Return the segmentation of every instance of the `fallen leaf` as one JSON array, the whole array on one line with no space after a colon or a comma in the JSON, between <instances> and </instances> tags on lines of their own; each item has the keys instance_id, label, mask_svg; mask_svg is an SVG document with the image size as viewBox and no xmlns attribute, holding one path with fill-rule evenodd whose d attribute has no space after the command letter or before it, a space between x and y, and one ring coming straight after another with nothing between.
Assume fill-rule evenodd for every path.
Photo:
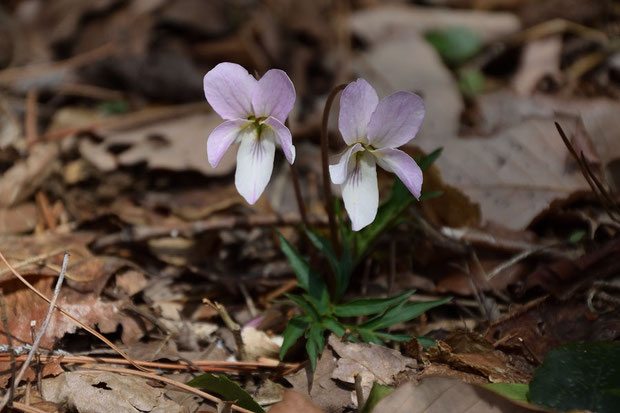
<instances>
[{"instance_id":1,"label":"fallen leaf","mask_svg":"<svg viewBox=\"0 0 620 413\"><path fill-rule=\"evenodd\" d=\"M558 76L560 73L560 64L563 41L562 36L551 36L544 38L535 40L526 44L520 61L520 65L512 80L512 84L517 94L528 95L535 91L543 78L550 75Z\"/></svg>"},{"instance_id":2,"label":"fallen leaf","mask_svg":"<svg viewBox=\"0 0 620 413\"><path fill-rule=\"evenodd\" d=\"M329 338L329 344L340 357L331 377L347 383L354 384L356 375L360 375L364 398L367 398L375 381L383 385L394 384L396 376L406 370L417 367L417 361L411 358L403 356L400 352L380 345L361 343L344 343L332 334Z\"/></svg>"},{"instance_id":3,"label":"fallen leaf","mask_svg":"<svg viewBox=\"0 0 620 413\"><path fill-rule=\"evenodd\" d=\"M308 397L293 390L289 390L284 393L284 397L283 401L272 406L269 410L270 413L288 413L292 412L315 413L321 413L325 411L314 405Z\"/></svg>"},{"instance_id":4,"label":"fallen leaf","mask_svg":"<svg viewBox=\"0 0 620 413\"><path fill-rule=\"evenodd\" d=\"M7 101L0 94L0 149L3 150L15 144L21 136L21 129L18 122Z\"/></svg>"},{"instance_id":5,"label":"fallen leaf","mask_svg":"<svg viewBox=\"0 0 620 413\"><path fill-rule=\"evenodd\" d=\"M256 360L260 357L264 357L274 359L278 359L279 356L280 346L273 341L266 333L253 327L249 326L243 328L241 332L242 339L246 347L246 354L250 362Z\"/></svg>"},{"instance_id":6,"label":"fallen leaf","mask_svg":"<svg viewBox=\"0 0 620 413\"><path fill-rule=\"evenodd\" d=\"M338 385L332 378L332 372L336 368L337 360L330 348L326 345L321 356L317 362L316 372L312 372L309 366L291 375L285 377L292 385L294 390L304 395L308 395L313 403L318 407L329 413L339 413L347 411L348 407L352 405L351 401L350 390Z\"/></svg>"},{"instance_id":7,"label":"fallen leaf","mask_svg":"<svg viewBox=\"0 0 620 413\"><path fill-rule=\"evenodd\" d=\"M372 413L463 413L467 412L486 413L522 413L536 411L525 407L519 406L508 400L488 390L453 379L434 377L422 379L419 385L409 382L402 385L379 402Z\"/></svg>"},{"instance_id":8,"label":"fallen leaf","mask_svg":"<svg viewBox=\"0 0 620 413\"><path fill-rule=\"evenodd\" d=\"M0 208L0 234L5 235L24 233L33 231L38 221L38 210L36 205L31 202L27 202L8 208Z\"/></svg>"},{"instance_id":9,"label":"fallen leaf","mask_svg":"<svg viewBox=\"0 0 620 413\"><path fill-rule=\"evenodd\" d=\"M0 191L3 195L0 201L0 207L9 207L17 204L27 199L36 192L39 187L51 174L54 170L56 166L57 157L59 153L58 145L54 143L43 143L34 146L27 157L17 162L4 172L0 178Z\"/></svg>"},{"instance_id":10,"label":"fallen leaf","mask_svg":"<svg viewBox=\"0 0 620 413\"><path fill-rule=\"evenodd\" d=\"M105 372L97 373L68 372L53 379L43 379L41 392L44 398L53 402L69 406L81 413L97 413L106 411L134 413L138 411L152 413L184 413L185 409L180 405L166 398L164 389L154 387L149 385L146 379L134 376L124 376L120 374Z\"/></svg>"}]
</instances>

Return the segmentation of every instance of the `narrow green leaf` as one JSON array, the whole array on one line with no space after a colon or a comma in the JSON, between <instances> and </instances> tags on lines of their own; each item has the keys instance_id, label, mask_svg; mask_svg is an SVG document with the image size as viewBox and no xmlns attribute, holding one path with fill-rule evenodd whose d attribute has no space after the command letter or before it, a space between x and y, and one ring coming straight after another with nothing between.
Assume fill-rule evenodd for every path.
<instances>
[{"instance_id":1,"label":"narrow green leaf","mask_svg":"<svg viewBox=\"0 0 620 413\"><path fill-rule=\"evenodd\" d=\"M282 335L283 341L280 351L279 357L282 360L290 348L304 333L309 324L309 322L305 316L299 316L291 319Z\"/></svg>"},{"instance_id":2,"label":"narrow green leaf","mask_svg":"<svg viewBox=\"0 0 620 413\"><path fill-rule=\"evenodd\" d=\"M505 397L516 401L528 403L527 395L529 391L529 384L525 383L488 383L483 385L485 387Z\"/></svg>"},{"instance_id":3,"label":"narrow green leaf","mask_svg":"<svg viewBox=\"0 0 620 413\"><path fill-rule=\"evenodd\" d=\"M385 397L395 390L394 387L382 385L376 382L375 382L372 387L367 400L366 401L363 408L361 409L360 413L371 413L376 405Z\"/></svg>"},{"instance_id":4,"label":"narrow green leaf","mask_svg":"<svg viewBox=\"0 0 620 413\"><path fill-rule=\"evenodd\" d=\"M320 321L320 317L317 311L312 304L307 301L304 297L292 294L285 294L285 296L292 300L296 304L300 307L300 309L312 319L312 321Z\"/></svg>"},{"instance_id":5,"label":"narrow green leaf","mask_svg":"<svg viewBox=\"0 0 620 413\"><path fill-rule=\"evenodd\" d=\"M437 343L433 339L426 337L422 336L418 336L416 335L415 337L422 346L424 350L425 350L432 347L436 347Z\"/></svg>"},{"instance_id":6,"label":"narrow green leaf","mask_svg":"<svg viewBox=\"0 0 620 413\"><path fill-rule=\"evenodd\" d=\"M470 68L466 69L458 70L458 80L459 88L463 95L468 97L473 98L480 94L484 91L485 83L485 78L483 73L479 69Z\"/></svg>"},{"instance_id":7,"label":"narrow green leaf","mask_svg":"<svg viewBox=\"0 0 620 413\"><path fill-rule=\"evenodd\" d=\"M587 232L584 230L576 230L570 235L569 240L570 243L575 244L579 243L586 234Z\"/></svg>"},{"instance_id":8,"label":"narrow green leaf","mask_svg":"<svg viewBox=\"0 0 620 413\"><path fill-rule=\"evenodd\" d=\"M252 397L252 396L240 387L240 386L223 375L216 376L208 372L193 379L189 382L187 384L192 387L201 388L219 395L226 401L235 401L235 404L256 413L264 413L265 411Z\"/></svg>"},{"instance_id":9,"label":"narrow green leaf","mask_svg":"<svg viewBox=\"0 0 620 413\"><path fill-rule=\"evenodd\" d=\"M420 167L422 171L424 171L430 167L437 160L441 154L443 150L443 148L441 147L434 150L434 151L427 155L418 162L418 166Z\"/></svg>"},{"instance_id":10,"label":"narrow green leaf","mask_svg":"<svg viewBox=\"0 0 620 413\"><path fill-rule=\"evenodd\" d=\"M329 310L329 301L330 300L326 299L319 300L315 298L308 294L303 294L302 297L314 307L317 311L320 316L323 316L328 314Z\"/></svg>"},{"instance_id":11,"label":"narrow green leaf","mask_svg":"<svg viewBox=\"0 0 620 413\"><path fill-rule=\"evenodd\" d=\"M402 342L407 342L411 340L411 336L410 335L402 334L394 334L378 332L374 332L375 335L379 338L387 341Z\"/></svg>"},{"instance_id":12,"label":"narrow green leaf","mask_svg":"<svg viewBox=\"0 0 620 413\"><path fill-rule=\"evenodd\" d=\"M306 342L305 348L308 355L311 366L313 373L316 369L316 364L318 356L318 354L317 343L313 341L309 338Z\"/></svg>"},{"instance_id":13,"label":"narrow green leaf","mask_svg":"<svg viewBox=\"0 0 620 413\"><path fill-rule=\"evenodd\" d=\"M308 263L288 241L279 233L278 234L281 244L281 249L287 258L295 274L301 288L302 288L312 296L322 303L329 303L329 292L324 282L309 265Z\"/></svg>"},{"instance_id":14,"label":"narrow green leaf","mask_svg":"<svg viewBox=\"0 0 620 413\"><path fill-rule=\"evenodd\" d=\"M409 290L397 296L381 299L360 299L351 301L340 305L336 305L334 309L334 314L340 317L350 317L380 313L392 306L397 305L406 300L416 291L414 290Z\"/></svg>"},{"instance_id":15,"label":"narrow green leaf","mask_svg":"<svg viewBox=\"0 0 620 413\"><path fill-rule=\"evenodd\" d=\"M372 343L382 345L383 343L373 332L367 329L360 329L356 329L356 330L362 340L363 341L367 343Z\"/></svg>"},{"instance_id":16,"label":"narrow green leaf","mask_svg":"<svg viewBox=\"0 0 620 413\"><path fill-rule=\"evenodd\" d=\"M333 332L336 336L340 338L341 337L346 333L346 328L343 324L336 320L330 317L327 317L322 319L322 323L325 328Z\"/></svg>"},{"instance_id":17,"label":"narrow green leaf","mask_svg":"<svg viewBox=\"0 0 620 413\"><path fill-rule=\"evenodd\" d=\"M306 229L306 233L308 237L312 243L327 259L333 272L339 276L340 270L340 265L338 258L335 253L329 240L311 230Z\"/></svg>"},{"instance_id":18,"label":"narrow green leaf","mask_svg":"<svg viewBox=\"0 0 620 413\"><path fill-rule=\"evenodd\" d=\"M444 191L442 190L438 190L433 192L425 193L421 194L419 201L421 201L436 198L444 194Z\"/></svg>"},{"instance_id":19,"label":"narrow green leaf","mask_svg":"<svg viewBox=\"0 0 620 413\"><path fill-rule=\"evenodd\" d=\"M372 319L359 326L362 328L372 330L379 330L384 329L402 322L408 321L417 317L426 311L450 301L453 297L448 297L443 299L434 301L417 303L404 303L398 306L393 307L389 309L383 314Z\"/></svg>"},{"instance_id":20,"label":"narrow green leaf","mask_svg":"<svg viewBox=\"0 0 620 413\"><path fill-rule=\"evenodd\" d=\"M316 344L318 352L321 352L325 344L324 331L324 326L320 323L312 323L309 330L306 333L309 340L311 340Z\"/></svg>"}]
</instances>

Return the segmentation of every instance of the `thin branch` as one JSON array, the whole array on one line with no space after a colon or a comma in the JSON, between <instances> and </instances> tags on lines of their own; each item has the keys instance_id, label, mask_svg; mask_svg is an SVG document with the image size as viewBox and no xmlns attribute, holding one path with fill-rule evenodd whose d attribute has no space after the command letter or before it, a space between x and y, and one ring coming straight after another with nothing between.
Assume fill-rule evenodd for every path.
<instances>
[{"instance_id":1,"label":"thin branch","mask_svg":"<svg viewBox=\"0 0 620 413\"><path fill-rule=\"evenodd\" d=\"M241 361L245 361L248 359L247 354L241 333L241 328L230 316L225 307L221 304L217 302L213 302L207 298L203 298L203 303L207 305L216 310L226 326L232 333L234 338L237 349L237 356Z\"/></svg>"},{"instance_id":2,"label":"thin branch","mask_svg":"<svg viewBox=\"0 0 620 413\"><path fill-rule=\"evenodd\" d=\"M336 254L340 256L340 246L338 240L338 233L335 218L335 214L331 189L331 180L329 175L328 144L328 127L329 115L332 104L337 94L345 88L347 84L341 84L333 89L328 96L324 109L323 114L321 130L321 157L322 163L323 185L325 208L328 216L331 242Z\"/></svg>"},{"instance_id":3,"label":"thin branch","mask_svg":"<svg viewBox=\"0 0 620 413\"><path fill-rule=\"evenodd\" d=\"M100 366L96 369L82 370L76 370L85 373L99 373L102 371L117 372L115 373L134 375L144 377L162 382L190 392L215 403L221 403L222 400L212 395L182 383L176 381L169 378L150 373L121 368L107 367ZM233 404L232 409L242 413L254 413L251 411Z\"/></svg>"},{"instance_id":4,"label":"thin branch","mask_svg":"<svg viewBox=\"0 0 620 413\"><path fill-rule=\"evenodd\" d=\"M13 383L15 383L16 373L16 365L15 354L12 343L12 339L11 334L9 329L6 306L4 296L3 290L0 288L0 305L2 322L6 333L8 349L10 358L10 362L11 376L12 380L9 387L8 394L8 400L10 404L13 400L14 390Z\"/></svg>"},{"instance_id":5,"label":"thin branch","mask_svg":"<svg viewBox=\"0 0 620 413\"><path fill-rule=\"evenodd\" d=\"M201 233L226 229L283 226L293 226L298 225L303 221L298 213L283 214L255 215L245 216L218 216L209 219L171 225L149 226L140 226L130 227L120 232L101 237L91 245L93 249L100 249L120 243L138 242L161 237L174 237L178 236L191 237ZM308 220L311 225L320 226L325 226L329 222L325 216L315 215L309 215Z\"/></svg>"},{"instance_id":6,"label":"thin branch","mask_svg":"<svg viewBox=\"0 0 620 413\"><path fill-rule=\"evenodd\" d=\"M60 272L47 313L43 322L32 345L31 350L12 384L13 392L16 389L21 380L28 368L36 352L51 320L62 285L65 275L69 258L69 254L65 253L63 260L61 272ZM6 406L12 393L8 391L0 402L0 412Z\"/></svg>"},{"instance_id":7,"label":"thin branch","mask_svg":"<svg viewBox=\"0 0 620 413\"><path fill-rule=\"evenodd\" d=\"M25 413L46 413L46 412L40 409L21 403L17 402L13 402L12 404L12 408L21 411Z\"/></svg>"},{"instance_id":8,"label":"thin branch","mask_svg":"<svg viewBox=\"0 0 620 413\"><path fill-rule=\"evenodd\" d=\"M144 368L136 364L128 355L102 335L57 305L54 306L63 314L79 326L98 338L124 358L129 361L129 363L140 370L145 370ZM39 291L14 269L1 252L0 253L0 258L16 277L27 287L42 299L48 303L52 302L48 298Z\"/></svg>"}]
</instances>

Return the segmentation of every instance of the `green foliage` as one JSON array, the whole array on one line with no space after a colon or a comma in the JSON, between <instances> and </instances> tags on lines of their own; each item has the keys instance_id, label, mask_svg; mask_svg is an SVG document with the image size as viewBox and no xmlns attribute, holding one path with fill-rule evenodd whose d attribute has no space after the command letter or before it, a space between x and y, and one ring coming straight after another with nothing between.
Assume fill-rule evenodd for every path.
<instances>
[{"instance_id":1,"label":"green foliage","mask_svg":"<svg viewBox=\"0 0 620 413\"><path fill-rule=\"evenodd\" d=\"M370 392L368 398L363 407L360 411L360 413L371 413L376 405L385 397L394 391L396 387L382 385L376 382L374 382Z\"/></svg>"},{"instance_id":2,"label":"green foliage","mask_svg":"<svg viewBox=\"0 0 620 413\"><path fill-rule=\"evenodd\" d=\"M281 360L296 342L303 339L312 368L316 369L316 362L324 347L326 333L331 332L340 337L346 336L349 341L361 341L382 344L388 341L409 341L412 336L401 334L392 334L384 331L391 326L411 320L428 310L447 302L450 298L430 302L416 303L407 302L415 290L406 291L395 297L383 298L366 298L340 303L341 298L347 290L353 270L358 263L366 256L382 234L396 223L403 211L409 207L415 199L404 185L397 179L387 200L379 208L375 221L361 231L353 232L341 218L341 208L339 203L335 204L341 232L342 245L340 257L335 251L329 240L317 232L306 228L306 236L327 261L335 284L331 293L323 279L285 238L280 234L281 249L288 260L295 274L300 288L305 292L301 294L290 294L286 296L299 307L303 315L291 319L283 334L283 343L280 353ZM441 148L417 162L423 171L431 166L441 153ZM358 325L348 324L351 317L370 316L368 320ZM431 339L419 338L424 348L435 344Z\"/></svg>"},{"instance_id":3,"label":"green foliage","mask_svg":"<svg viewBox=\"0 0 620 413\"><path fill-rule=\"evenodd\" d=\"M447 28L430 31L426 33L426 38L436 50L444 61L449 65L454 66L460 65L472 57L480 51L482 47L482 42L480 38L476 33L465 27L457 26L453 26Z\"/></svg>"},{"instance_id":4,"label":"green foliage","mask_svg":"<svg viewBox=\"0 0 620 413\"><path fill-rule=\"evenodd\" d=\"M574 410L586 410L601 413L608 413L617 412L620 405L620 344L611 342L587 342L583 343L569 343L548 352L542 365L536 369L534 378L530 385L528 396L530 402L561 411Z\"/></svg>"},{"instance_id":5,"label":"green foliage","mask_svg":"<svg viewBox=\"0 0 620 413\"><path fill-rule=\"evenodd\" d=\"M476 69L463 69L458 71L458 82L460 91L466 96L472 98L478 95L483 92L485 84L485 78L483 74L480 70Z\"/></svg>"},{"instance_id":6,"label":"green foliage","mask_svg":"<svg viewBox=\"0 0 620 413\"><path fill-rule=\"evenodd\" d=\"M128 103L125 101L105 101L100 104L98 108L100 111L107 115L124 114L128 112L130 108Z\"/></svg>"},{"instance_id":7,"label":"green foliage","mask_svg":"<svg viewBox=\"0 0 620 413\"><path fill-rule=\"evenodd\" d=\"M187 383L190 386L204 389L207 391L218 394L226 401L234 401L236 405L244 408L256 413L264 413L265 411L252 397L251 395L244 390L237 384L229 379L224 375L215 376L214 374L206 373L193 379Z\"/></svg>"},{"instance_id":8,"label":"green foliage","mask_svg":"<svg viewBox=\"0 0 620 413\"><path fill-rule=\"evenodd\" d=\"M586 235L587 231L585 230L576 230L570 235L569 240L570 243L575 244L579 243L583 238Z\"/></svg>"},{"instance_id":9,"label":"green foliage","mask_svg":"<svg viewBox=\"0 0 620 413\"><path fill-rule=\"evenodd\" d=\"M523 383L486 383L484 387L497 393L507 398L520 402L528 403L527 395L529 391L529 384Z\"/></svg>"}]
</instances>

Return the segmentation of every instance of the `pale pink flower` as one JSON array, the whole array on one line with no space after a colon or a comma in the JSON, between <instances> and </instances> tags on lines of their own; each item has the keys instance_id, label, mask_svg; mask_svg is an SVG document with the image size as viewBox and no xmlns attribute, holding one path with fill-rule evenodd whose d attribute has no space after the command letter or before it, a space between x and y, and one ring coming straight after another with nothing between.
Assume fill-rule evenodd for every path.
<instances>
[{"instance_id":1,"label":"pale pink flower","mask_svg":"<svg viewBox=\"0 0 620 413\"><path fill-rule=\"evenodd\" d=\"M295 158L295 148L292 143L291 133L284 123L295 102L295 89L285 71L274 69L267 71L263 77L257 80L240 65L232 63L220 63L204 76L204 88L206 99L215 111L226 121L214 129L208 138L207 147L209 163L215 168L231 144L235 142L240 143L237 155L237 167L235 177L235 184L239 192L249 204L254 204L263 192L272 174L276 144L280 145L288 162L292 164Z\"/></svg>"},{"instance_id":2,"label":"pale pink flower","mask_svg":"<svg viewBox=\"0 0 620 413\"><path fill-rule=\"evenodd\" d=\"M426 111L421 97L409 92L400 91L386 97L380 101L374 88L362 78L347 85L342 94L340 100L339 129L348 147L336 165L330 165L330 175L333 183L343 185L342 194L346 210L352 222L353 231L357 231L373 222L376 216L379 200L376 165L396 174L414 196L419 199L423 180L422 171L413 159L403 151L396 149L413 139L421 126Z\"/></svg>"}]
</instances>

